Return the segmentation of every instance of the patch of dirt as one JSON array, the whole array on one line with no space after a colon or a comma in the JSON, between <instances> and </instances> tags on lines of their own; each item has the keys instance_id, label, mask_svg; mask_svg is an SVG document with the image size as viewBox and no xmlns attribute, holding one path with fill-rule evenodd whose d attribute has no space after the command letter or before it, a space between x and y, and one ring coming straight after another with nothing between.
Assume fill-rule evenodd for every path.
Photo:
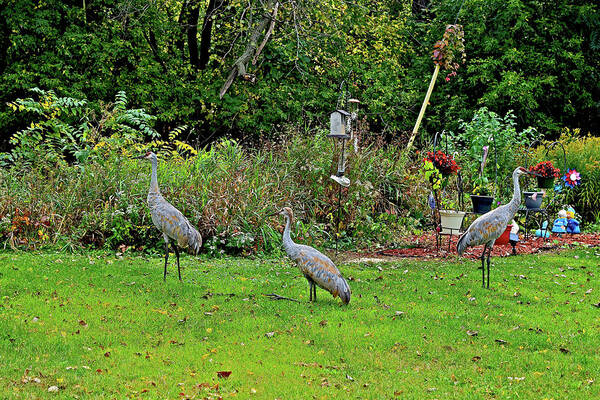
<instances>
[{"instance_id":1,"label":"patch of dirt","mask_svg":"<svg viewBox=\"0 0 600 400\"><path fill-rule=\"evenodd\" d=\"M375 254L378 256L408 258L420 258L424 259L435 258L457 258L456 245L458 240L458 236L442 236L441 244L438 249L436 245L435 233L427 233L420 236L415 236L406 238L405 244L393 249L385 249ZM592 234L583 233L585 234L565 234L561 236L553 235L547 239L532 237L528 237L527 242L522 239L516 244L516 254L531 254L549 251L560 248L565 248L584 245L592 247L600 247L600 234L596 233ZM506 257L513 254L513 250L510 244L504 245L495 245L492 252L492 256ZM483 250L483 245L475 247L471 247L466 250L462 257L474 259L479 258Z\"/></svg>"}]
</instances>

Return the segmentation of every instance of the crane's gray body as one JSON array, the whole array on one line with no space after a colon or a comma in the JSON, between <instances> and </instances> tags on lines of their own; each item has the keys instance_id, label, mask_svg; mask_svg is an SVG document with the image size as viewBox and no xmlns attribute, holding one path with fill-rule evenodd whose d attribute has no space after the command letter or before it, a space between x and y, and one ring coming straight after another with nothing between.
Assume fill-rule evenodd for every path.
<instances>
[{"instance_id":1,"label":"crane's gray body","mask_svg":"<svg viewBox=\"0 0 600 400\"><path fill-rule=\"evenodd\" d=\"M488 282L487 286L489 287L489 276L490 254L495 242L502 234L505 231L508 224L514 217L518 209L521 202L521 196L519 182L519 176L526 173L523 168L519 167L514 170L512 175L513 179L514 191L512 199L508 204L499 207L477 218L460 237L457 244L457 251L459 255L463 254L467 247L471 247L481 245L485 245L481 258L483 267L484 258L486 250L488 250Z\"/></svg>"},{"instance_id":2,"label":"crane's gray body","mask_svg":"<svg viewBox=\"0 0 600 400\"><path fill-rule=\"evenodd\" d=\"M170 240L174 241L171 245L176 253L178 266L179 271L179 254L176 246L180 247L192 254L198 254L202 245L202 238L199 232L195 229L184 215L172 205L164 199L159 190L157 178L157 158L155 154L151 152L142 157L152 162L151 182L147 198L147 202L153 223L163 235L166 245L165 268L165 278L166 276L166 268L168 257Z\"/></svg>"},{"instance_id":3,"label":"crane's gray body","mask_svg":"<svg viewBox=\"0 0 600 400\"><path fill-rule=\"evenodd\" d=\"M310 285L310 290L314 291L316 300L316 293L315 284L325 290L332 294L334 298L339 296L344 303L349 304L351 293L349 286L334 263L328 257L317 250L309 246L294 243L291 238L290 234L293 215L291 209L285 207L281 213L286 217L286 224L283 235L283 243L285 251L290 258L295 261L302 273L308 281ZM312 301L312 291L311 296Z\"/></svg>"}]
</instances>

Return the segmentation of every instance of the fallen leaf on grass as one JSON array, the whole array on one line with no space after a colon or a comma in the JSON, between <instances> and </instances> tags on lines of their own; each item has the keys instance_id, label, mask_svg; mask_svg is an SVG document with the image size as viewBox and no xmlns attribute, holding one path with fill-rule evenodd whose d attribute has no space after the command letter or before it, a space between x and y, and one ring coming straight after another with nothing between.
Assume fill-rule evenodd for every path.
<instances>
[{"instance_id":1,"label":"fallen leaf on grass","mask_svg":"<svg viewBox=\"0 0 600 400\"><path fill-rule=\"evenodd\" d=\"M273 337L275 334L274 330L273 332L269 332L265 333L265 336L269 338Z\"/></svg>"},{"instance_id":2,"label":"fallen leaf on grass","mask_svg":"<svg viewBox=\"0 0 600 400\"><path fill-rule=\"evenodd\" d=\"M471 360L474 362L477 362L482 359L481 358L480 356L474 356Z\"/></svg>"},{"instance_id":3,"label":"fallen leaf on grass","mask_svg":"<svg viewBox=\"0 0 600 400\"><path fill-rule=\"evenodd\" d=\"M220 378L227 378L231 375L232 371L217 371L217 376Z\"/></svg>"},{"instance_id":4,"label":"fallen leaf on grass","mask_svg":"<svg viewBox=\"0 0 600 400\"><path fill-rule=\"evenodd\" d=\"M495 343L496 342L502 345L504 344L508 344L506 343L508 342L502 339L495 339Z\"/></svg>"},{"instance_id":5,"label":"fallen leaf on grass","mask_svg":"<svg viewBox=\"0 0 600 400\"><path fill-rule=\"evenodd\" d=\"M478 331L472 330L468 330L466 331L467 335L472 336L476 336L478 335Z\"/></svg>"},{"instance_id":6,"label":"fallen leaf on grass","mask_svg":"<svg viewBox=\"0 0 600 400\"><path fill-rule=\"evenodd\" d=\"M570 350L566 348L561 347L559 350L563 353L566 354L570 353Z\"/></svg>"},{"instance_id":7,"label":"fallen leaf on grass","mask_svg":"<svg viewBox=\"0 0 600 400\"><path fill-rule=\"evenodd\" d=\"M48 392L58 392L59 390L60 389L56 386L51 386L48 388Z\"/></svg>"},{"instance_id":8,"label":"fallen leaf on grass","mask_svg":"<svg viewBox=\"0 0 600 400\"><path fill-rule=\"evenodd\" d=\"M353 379L350 375L346 374L346 379L351 380L349 381L354 381L354 377Z\"/></svg>"}]
</instances>

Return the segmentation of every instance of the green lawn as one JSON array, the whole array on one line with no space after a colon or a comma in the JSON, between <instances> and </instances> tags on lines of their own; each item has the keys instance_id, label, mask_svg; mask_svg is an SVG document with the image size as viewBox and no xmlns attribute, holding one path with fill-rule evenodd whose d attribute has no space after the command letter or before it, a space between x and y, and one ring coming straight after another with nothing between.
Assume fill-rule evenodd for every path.
<instances>
[{"instance_id":1,"label":"green lawn","mask_svg":"<svg viewBox=\"0 0 600 400\"><path fill-rule=\"evenodd\" d=\"M182 259L184 282L178 282L173 262L166 284L162 279L162 259L124 256L12 253L0 254L0 398L252 398L281 399L332 398L496 399L519 398L590 399L600 397L600 308L593 306L600 301L600 249L582 249L554 255L493 258L491 290L482 289L477 261L398 261L382 264L343 264L339 267L348 278L354 295L348 307L318 288L316 304L308 304L308 283L287 260L230 259L201 261L188 256ZM274 301L262 295L273 292L302 302ZM217 371L232 371L228 378L217 377ZM58 386L58 392L47 393L50 386Z\"/></svg>"}]
</instances>

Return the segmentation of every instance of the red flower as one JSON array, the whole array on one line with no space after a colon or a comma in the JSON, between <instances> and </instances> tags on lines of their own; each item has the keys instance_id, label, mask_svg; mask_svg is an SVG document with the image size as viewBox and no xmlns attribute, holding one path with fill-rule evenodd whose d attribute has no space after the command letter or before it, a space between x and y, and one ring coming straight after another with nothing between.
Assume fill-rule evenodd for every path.
<instances>
[{"instance_id":1,"label":"red flower","mask_svg":"<svg viewBox=\"0 0 600 400\"><path fill-rule=\"evenodd\" d=\"M431 152L427 152L427 157L424 158L424 162L426 160L432 162L435 167L439 170L441 174L447 176L456 173L460 168L452 156L446 154L440 150L435 153Z\"/></svg>"},{"instance_id":2,"label":"red flower","mask_svg":"<svg viewBox=\"0 0 600 400\"><path fill-rule=\"evenodd\" d=\"M543 161L532 167L530 167L530 171L534 172L540 175L545 178L558 178L560 175L560 170L557 168L555 168L551 161Z\"/></svg>"}]
</instances>

